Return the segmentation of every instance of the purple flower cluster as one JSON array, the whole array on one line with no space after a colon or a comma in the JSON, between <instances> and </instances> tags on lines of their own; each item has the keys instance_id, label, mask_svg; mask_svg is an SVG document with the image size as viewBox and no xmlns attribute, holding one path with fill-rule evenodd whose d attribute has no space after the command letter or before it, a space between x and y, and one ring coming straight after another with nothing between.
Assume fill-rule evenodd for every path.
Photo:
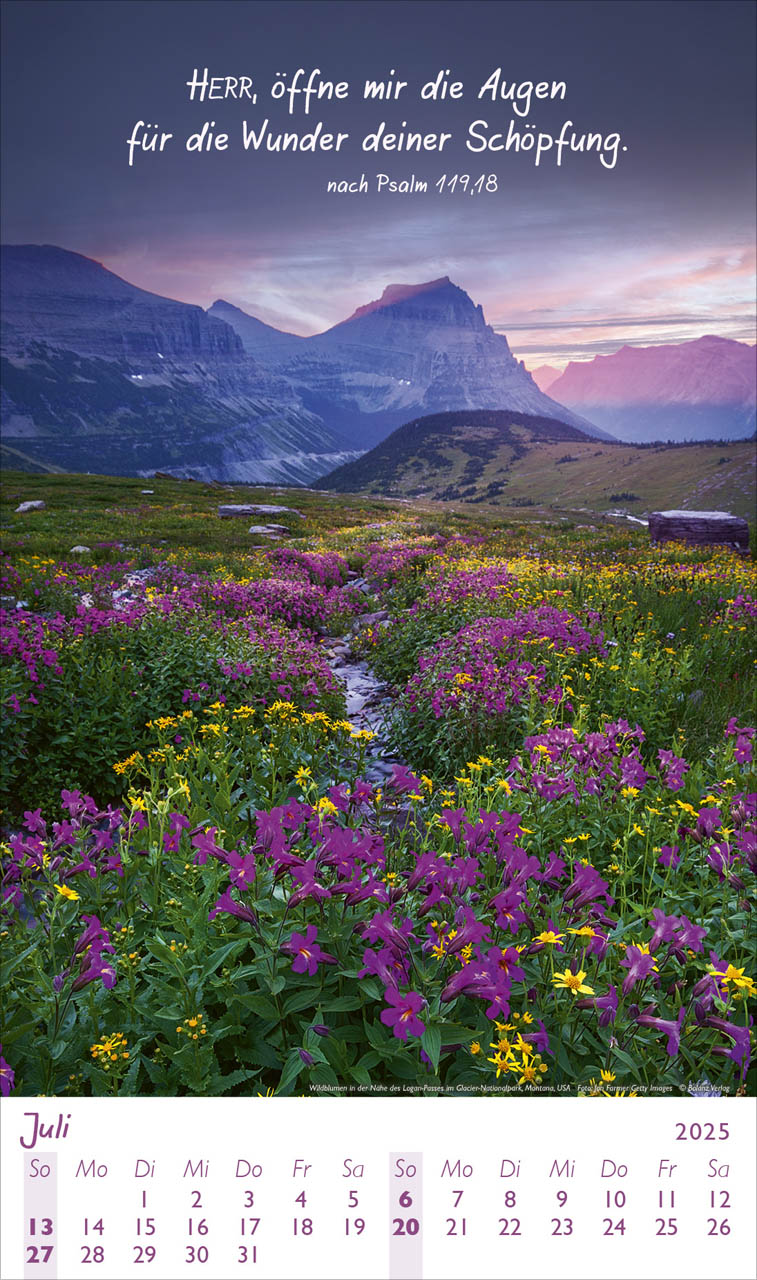
<instances>
[{"instance_id":1,"label":"purple flower cluster","mask_svg":"<svg viewBox=\"0 0 757 1280\"><path fill-rule=\"evenodd\" d=\"M39 690L44 689L44 675L51 670L55 674L61 674L58 651L50 645L50 628L46 626L42 618L26 611L11 612L0 608L0 657L9 663L16 663L23 668L28 682Z\"/></svg>"},{"instance_id":2,"label":"purple flower cluster","mask_svg":"<svg viewBox=\"0 0 757 1280\"><path fill-rule=\"evenodd\" d=\"M245 582L226 581L188 572L173 566L159 566L155 574L155 584L161 593L153 601L153 607L168 614L179 608L188 612L201 612L220 619L256 619L261 625L273 619L293 628L304 628L317 632L327 631L332 619L345 614L353 616L366 607L362 593L348 586L332 586L327 588L296 567L289 574L284 564L280 576L260 578Z\"/></svg>"},{"instance_id":3,"label":"purple flower cluster","mask_svg":"<svg viewBox=\"0 0 757 1280\"><path fill-rule=\"evenodd\" d=\"M726 736L736 738L733 749L734 760L741 765L753 763L753 742L756 730L752 727L740 727L735 717L729 720L726 729Z\"/></svg>"},{"instance_id":4,"label":"purple flower cluster","mask_svg":"<svg viewBox=\"0 0 757 1280\"><path fill-rule=\"evenodd\" d=\"M268 554L268 560L280 570L285 567L294 569L298 575L322 587L342 586L346 583L349 572L349 566L346 560L336 552L305 552L286 547L272 549Z\"/></svg>"},{"instance_id":5,"label":"purple flower cluster","mask_svg":"<svg viewBox=\"0 0 757 1280\"><path fill-rule=\"evenodd\" d=\"M455 636L441 640L419 656L419 671L408 683L406 693L409 709L415 713L429 710L437 720L449 709L462 707L491 716L502 716L513 706L528 700L533 690L541 703L559 703L563 696L562 686L553 683L554 656L567 653L577 660L584 655L604 653L603 636L596 628L598 619L595 614L588 615L585 622L548 604L518 613L514 618L484 617L463 627Z\"/></svg>"},{"instance_id":6,"label":"purple flower cluster","mask_svg":"<svg viewBox=\"0 0 757 1280\"><path fill-rule=\"evenodd\" d=\"M501 600L503 590L517 581L506 564L497 564L474 570L462 569L447 571L429 583L421 600L414 602L410 613L415 614L427 610L436 610L448 605L455 605L470 599L494 604ZM513 591L512 598L517 599L519 592Z\"/></svg>"},{"instance_id":7,"label":"purple flower cluster","mask_svg":"<svg viewBox=\"0 0 757 1280\"><path fill-rule=\"evenodd\" d=\"M553 800L567 794L573 795L577 804L582 794L597 795L627 787L643 789L653 776L642 762L640 746L646 736L638 724L632 728L628 721L621 719L604 723L600 732L590 732L580 737L572 727L553 726L545 732L525 738L529 769L527 773L522 758L516 757L511 763L517 785L532 788L544 799Z\"/></svg>"},{"instance_id":8,"label":"purple flower cluster","mask_svg":"<svg viewBox=\"0 0 757 1280\"><path fill-rule=\"evenodd\" d=\"M63 790L62 805L69 816L53 823L50 830L39 809L24 812L24 827L9 838L9 854L3 859L0 881L3 905L18 907L23 899L21 882L27 880L42 882L45 877L53 875L67 882L82 874L92 879L113 874L121 877L122 869L119 847L124 831L122 810L109 806L101 811L90 796L82 796L80 792Z\"/></svg>"}]
</instances>

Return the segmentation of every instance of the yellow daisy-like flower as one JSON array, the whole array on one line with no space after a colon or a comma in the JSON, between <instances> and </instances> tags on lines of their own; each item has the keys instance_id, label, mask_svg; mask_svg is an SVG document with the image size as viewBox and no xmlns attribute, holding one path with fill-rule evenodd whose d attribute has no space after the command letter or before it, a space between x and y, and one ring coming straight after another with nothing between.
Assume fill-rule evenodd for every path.
<instances>
[{"instance_id":1,"label":"yellow daisy-like flower","mask_svg":"<svg viewBox=\"0 0 757 1280\"><path fill-rule=\"evenodd\" d=\"M556 973L552 980L556 988L569 990L574 997L578 994L595 995L594 989L589 986L584 984L584 980L587 976L585 971L579 970L575 975L568 968L562 973Z\"/></svg>"},{"instance_id":2,"label":"yellow daisy-like flower","mask_svg":"<svg viewBox=\"0 0 757 1280\"><path fill-rule=\"evenodd\" d=\"M499 1076L508 1072L511 1068L510 1064L499 1050L494 1056L487 1058L487 1061L492 1063L496 1069L496 1079L499 1079Z\"/></svg>"},{"instance_id":3,"label":"yellow daisy-like flower","mask_svg":"<svg viewBox=\"0 0 757 1280\"><path fill-rule=\"evenodd\" d=\"M79 900L80 895L68 886L64 884L65 885L55 885L56 892L64 898L73 901Z\"/></svg>"},{"instance_id":4,"label":"yellow daisy-like flower","mask_svg":"<svg viewBox=\"0 0 757 1280\"><path fill-rule=\"evenodd\" d=\"M565 935L556 933L552 930L544 931L535 937L534 941L546 944L554 945L563 939Z\"/></svg>"},{"instance_id":5,"label":"yellow daisy-like flower","mask_svg":"<svg viewBox=\"0 0 757 1280\"><path fill-rule=\"evenodd\" d=\"M716 970L714 967L710 967L709 972L714 976L719 977L723 983L731 983L738 989L746 989L750 994L754 994L755 990L755 981L750 977L745 975L744 968L738 969L729 963L725 971Z\"/></svg>"}]
</instances>

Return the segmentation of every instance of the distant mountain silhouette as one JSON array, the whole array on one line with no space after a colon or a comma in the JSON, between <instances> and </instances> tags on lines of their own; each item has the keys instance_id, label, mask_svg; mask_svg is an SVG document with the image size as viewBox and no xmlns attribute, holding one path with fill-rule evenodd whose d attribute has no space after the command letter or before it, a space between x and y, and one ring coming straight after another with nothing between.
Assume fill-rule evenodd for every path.
<instances>
[{"instance_id":1,"label":"distant mountain silhouette","mask_svg":"<svg viewBox=\"0 0 757 1280\"><path fill-rule=\"evenodd\" d=\"M551 385L560 375L561 371L555 367L545 364L529 370L533 379L542 391L547 393Z\"/></svg>"},{"instance_id":2,"label":"distant mountain silhouette","mask_svg":"<svg viewBox=\"0 0 757 1280\"><path fill-rule=\"evenodd\" d=\"M654 440L744 439L755 431L756 370L754 346L709 334L690 342L644 347L625 346L612 355L595 357L592 361L570 363L562 374L548 385L550 394L623 440L642 442Z\"/></svg>"}]
</instances>

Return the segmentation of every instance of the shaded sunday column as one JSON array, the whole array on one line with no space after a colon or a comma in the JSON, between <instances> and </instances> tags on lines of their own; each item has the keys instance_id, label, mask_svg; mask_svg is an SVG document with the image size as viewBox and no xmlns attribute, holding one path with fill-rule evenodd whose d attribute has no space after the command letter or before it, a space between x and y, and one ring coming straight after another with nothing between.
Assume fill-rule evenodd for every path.
<instances>
[{"instance_id":1,"label":"shaded sunday column","mask_svg":"<svg viewBox=\"0 0 757 1280\"><path fill-rule=\"evenodd\" d=\"M390 1183L390 1231L389 1254L389 1280L422 1280L423 1274L422 1218L423 1202L422 1167L423 1157L421 1152L391 1153L389 1173Z\"/></svg>"},{"instance_id":2,"label":"shaded sunday column","mask_svg":"<svg viewBox=\"0 0 757 1280\"><path fill-rule=\"evenodd\" d=\"M58 1274L57 1261L58 1248L57 1229L57 1153L36 1154L26 1153L24 1159L24 1280L34 1277L57 1279Z\"/></svg>"}]
</instances>

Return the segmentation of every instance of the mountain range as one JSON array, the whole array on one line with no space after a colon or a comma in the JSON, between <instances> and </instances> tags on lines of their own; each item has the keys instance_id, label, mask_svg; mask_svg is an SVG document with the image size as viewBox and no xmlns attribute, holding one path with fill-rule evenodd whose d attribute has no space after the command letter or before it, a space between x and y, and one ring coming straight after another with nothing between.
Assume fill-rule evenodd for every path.
<instances>
[{"instance_id":1,"label":"mountain range","mask_svg":"<svg viewBox=\"0 0 757 1280\"><path fill-rule=\"evenodd\" d=\"M420 285L388 285L379 299L357 308L351 316L321 334L306 338L280 332L223 301L216 302L207 314L232 326L252 359L266 362L295 386L305 405L353 442L368 446L384 438L389 431L418 415L455 409L495 409L507 407L517 411L555 416L594 435L606 437L590 423L541 393L522 363L512 357L506 337L495 332L486 322L481 308L446 276Z\"/></svg>"},{"instance_id":2,"label":"mountain range","mask_svg":"<svg viewBox=\"0 0 757 1280\"><path fill-rule=\"evenodd\" d=\"M590 361L570 362L562 374L546 365L532 371L535 382L553 397L622 440L632 442L700 440L705 439L743 439L755 432L755 348L745 343L710 335L688 342L647 347L624 346L612 355L597 356Z\"/></svg>"},{"instance_id":3,"label":"mountain range","mask_svg":"<svg viewBox=\"0 0 757 1280\"><path fill-rule=\"evenodd\" d=\"M544 394L466 293L446 277L419 285L390 285L382 295L324 333L306 338L279 331L220 299L208 311L142 290L87 257L53 246L20 245L2 249L2 392L3 456L11 466L143 475L158 469L201 479L309 483L356 457L402 423L423 414L462 409L502 409L554 418L596 436L608 438L588 421Z\"/></svg>"}]
</instances>

